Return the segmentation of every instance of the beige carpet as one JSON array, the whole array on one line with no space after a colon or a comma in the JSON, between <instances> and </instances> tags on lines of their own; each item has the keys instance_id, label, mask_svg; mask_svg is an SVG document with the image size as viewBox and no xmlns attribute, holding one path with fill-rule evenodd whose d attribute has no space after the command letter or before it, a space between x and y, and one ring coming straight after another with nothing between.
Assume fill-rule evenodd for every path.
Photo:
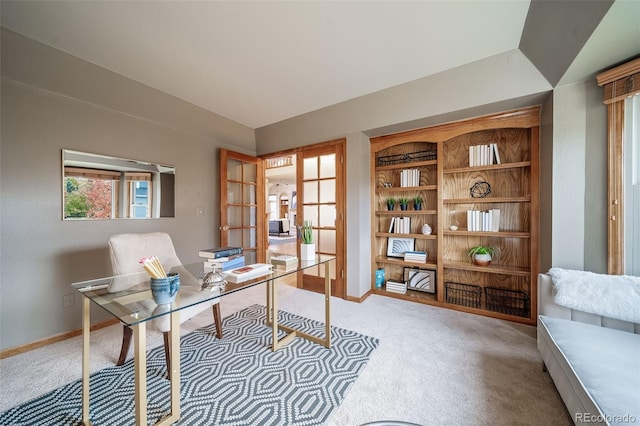
<instances>
[{"instance_id":1,"label":"beige carpet","mask_svg":"<svg viewBox=\"0 0 640 426\"><path fill-rule=\"evenodd\" d=\"M572 425L571 420L549 376L541 370L541 359L537 351L534 327L377 296L372 296L360 304L332 298L331 312L332 324L380 339L380 343L360 377L348 392L344 402L329 420L328 425L357 425L378 420L400 420L425 425ZM0 361L0 412L81 377L81 341L78 337ZM279 289L281 309L323 322L323 296L283 285ZM91 367L93 371L112 365L117 358L121 337L121 326L114 326L91 333ZM226 316L254 303L265 304L264 285L225 297L222 302L222 314ZM186 333L212 322L212 316L206 311L182 326L182 332ZM149 331L148 346L161 345L161 334Z\"/></svg>"}]
</instances>

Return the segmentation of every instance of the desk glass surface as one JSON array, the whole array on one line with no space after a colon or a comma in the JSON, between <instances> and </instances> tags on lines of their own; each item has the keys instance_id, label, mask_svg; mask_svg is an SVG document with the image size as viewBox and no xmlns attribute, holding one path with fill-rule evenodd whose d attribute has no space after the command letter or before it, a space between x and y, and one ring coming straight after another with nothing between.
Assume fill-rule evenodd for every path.
<instances>
[{"instance_id":1,"label":"desk glass surface","mask_svg":"<svg viewBox=\"0 0 640 426\"><path fill-rule=\"evenodd\" d=\"M332 255L316 255L314 260L308 261L298 261L297 267L286 270L273 267L271 271L265 275L237 283L228 282L223 289L202 288L202 278L212 268L205 268L204 262L200 262L172 267L167 273L176 272L180 274L180 288L173 303L165 305L157 305L153 299L150 288L150 276L145 272L109 277L74 283L72 287L127 325L132 326L197 304L204 303L223 296L276 279L328 262L336 258Z\"/></svg>"}]
</instances>

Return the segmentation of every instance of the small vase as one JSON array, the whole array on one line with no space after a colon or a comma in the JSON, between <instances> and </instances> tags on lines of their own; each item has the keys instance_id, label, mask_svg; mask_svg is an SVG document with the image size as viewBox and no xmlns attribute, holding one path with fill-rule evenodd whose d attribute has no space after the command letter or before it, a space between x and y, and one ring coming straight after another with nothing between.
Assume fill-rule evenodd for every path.
<instances>
[{"instance_id":1,"label":"small vase","mask_svg":"<svg viewBox=\"0 0 640 426\"><path fill-rule=\"evenodd\" d=\"M308 244L302 243L300 246L300 260L304 261L315 260L315 245L314 243Z\"/></svg>"},{"instance_id":2,"label":"small vase","mask_svg":"<svg viewBox=\"0 0 640 426\"><path fill-rule=\"evenodd\" d=\"M473 255L473 262L475 265L482 266L487 266L491 263L492 259L491 255L489 254L477 254Z\"/></svg>"},{"instance_id":3,"label":"small vase","mask_svg":"<svg viewBox=\"0 0 640 426\"><path fill-rule=\"evenodd\" d=\"M429 235L432 233L432 229L430 225L428 224L424 224L422 227L422 234L425 235Z\"/></svg>"},{"instance_id":4,"label":"small vase","mask_svg":"<svg viewBox=\"0 0 640 426\"><path fill-rule=\"evenodd\" d=\"M387 204L387 208L389 211L393 211L395 206L394 204Z\"/></svg>"},{"instance_id":5,"label":"small vase","mask_svg":"<svg viewBox=\"0 0 640 426\"><path fill-rule=\"evenodd\" d=\"M375 277L375 287L378 288L382 288L383 285L385 280L385 272L384 268L380 268L376 270Z\"/></svg>"},{"instance_id":6,"label":"small vase","mask_svg":"<svg viewBox=\"0 0 640 426\"><path fill-rule=\"evenodd\" d=\"M408 205L406 204L400 204L400 209L404 211L405 210L407 210Z\"/></svg>"},{"instance_id":7,"label":"small vase","mask_svg":"<svg viewBox=\"0 0 640 426\"><path fill-rule=\"evenodd\" d=\"M414 209L417 210L421 210L422 204L420 203L415 203L414 205Z\"/></svg>"}]
</instances>

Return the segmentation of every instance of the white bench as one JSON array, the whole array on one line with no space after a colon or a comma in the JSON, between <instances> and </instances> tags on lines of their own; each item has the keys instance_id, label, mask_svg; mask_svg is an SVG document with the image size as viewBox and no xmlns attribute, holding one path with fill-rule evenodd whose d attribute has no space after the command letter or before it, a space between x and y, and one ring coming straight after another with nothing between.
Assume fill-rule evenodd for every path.
<instances>
[{"instance_id":1,"label":"white bench","mask_svg":"<svg viewBox=\"0 0 640 426\"><path fill-rule=\"evenodd\" d=\"M545 365L574 422L579 425L617 425L640 424L640 324L596 315L557 305L552 299L552 278L546 274L540 274L538 281L538 310L537 345Z\"/></svg>"}]
</instances>

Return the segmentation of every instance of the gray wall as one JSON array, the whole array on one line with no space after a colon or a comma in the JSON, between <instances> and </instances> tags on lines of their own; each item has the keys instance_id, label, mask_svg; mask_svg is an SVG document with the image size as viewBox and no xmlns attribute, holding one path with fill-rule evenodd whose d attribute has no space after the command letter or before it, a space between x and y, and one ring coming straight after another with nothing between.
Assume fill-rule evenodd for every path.
<instances>
[{"instance_id":1,"label":"gray wall","mask_svg":"<svg viewBox=\"0 0 640 426\"><path fill-rule=\"evenodd\" d=\"M223 147L255 155L254 131L177 99L7 31L2 31L2 74L0 174L1 196L0 348L5 349L80 328L80 298L76 295L74 306L63 310L63 295L74 293L68 285L75 281L110 275L110 265L106 245L109 235L124 232L166 231L172 236L178 255L185 262L198 260L197 250L217 244L219 216L218 148ZM63 148L173 165L176 169L176 217L148 220L62 221L62 187L61 152ZM107 318L94 309L93 322ZM204 216L198 217L195 210L204 207Z\"/></svg>"}]
</instances>

